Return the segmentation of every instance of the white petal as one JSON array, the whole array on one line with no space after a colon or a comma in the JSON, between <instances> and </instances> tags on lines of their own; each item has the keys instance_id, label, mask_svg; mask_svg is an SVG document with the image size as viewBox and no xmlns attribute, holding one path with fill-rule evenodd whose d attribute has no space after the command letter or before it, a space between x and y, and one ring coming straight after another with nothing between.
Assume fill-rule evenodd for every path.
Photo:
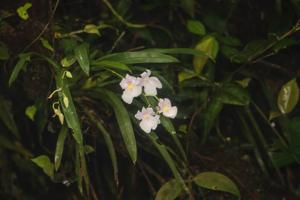
<instances>
[{"instance_id":1,"label":"white petal","mask_svg":"<svg viewBox=\"0 0 300 200\"><path fill-rule=\"evenodd\" d=\"M142 120L142 112L138 111L135 115L135 118L139 120Z\"/></svg>"},{"instance_id":2,"label":"white petal","mask_svg":"<svg viewBox=\"0 0 300 200\"><path fill-rule=\"evenodd\" d=\"M156 87L157 88L162 88L162 85L160 81L157 77L150 77L150 83Z\"/></svg>"},{"instance_id":3,"label":"white petal","mask_svg":"<svg viewBox=\"0 0 300 200\"><path fill-rule=\"evenodd\" d=\"M175 118L177 114L177 108L178 107L174 106L170 108L168 112L164 112L163 115L170 118Z\"/></svg>"},{"instance_id":4,"label":"white petal","mask_svg":"<svg viewBox=\"0 0 300 200\"><path fill-rule=\"evenodd\" d=\"M125 78L123 78L120 83L121 88L124 89L127 87L127 82Z\"/></svg>"},{"instance_id":5,"label":"white petal","mask_svg":"<svg viewBox=\"0 0 300 200\"><path fill-rule=\"evenodd\" d=\"M144 86L144 91L146 95L150 95L153 96L157 95L157 92L156 87L150 84Z\"/></svg>"},{"instance_id":6,"label":"white petal","mask_svg":"<svg viewBox=\"0 0 300 200\"><path fill-rule=\"evenodd\" d=\"M153 126L153 123L152 125L151 120L142 120L139 125L140 125L141 128L144 132L149 133L150 133Z\"/></svg>"},{"instance_id":7,"label":"white petal","mask_svg":"<svg viewBox=\"0 0 300 200\"><path fill-rule=\"evenodd\" d=\"M131 92L133 97L135 97L139 96L142 92L142 87L140 86L135 86L132 90Z\"/></svg>"},{"instance_id":8,"label":"white petal","mask_svg":"<svg viewBox=\"0 0 300 200\"><path fill-rule=\"evenodd\" d=\"M123 101L127 103L127 104L131 104L133 100L133 98L134 98L130 92L127 92L127 90L125 90L122 95L122 97Z\"/></svg>"}]
</instances>

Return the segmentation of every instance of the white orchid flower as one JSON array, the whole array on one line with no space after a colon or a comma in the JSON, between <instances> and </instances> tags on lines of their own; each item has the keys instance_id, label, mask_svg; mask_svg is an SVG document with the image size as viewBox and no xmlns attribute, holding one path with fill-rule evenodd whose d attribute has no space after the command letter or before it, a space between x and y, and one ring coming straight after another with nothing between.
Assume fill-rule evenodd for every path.
<instances>
[{"instance_id":1,"label":"white orchid flower","mask_svg":"<svg viewBox=\"0 0 300 200\"><path fill-rule=\"evenodd\" d=\"M159 118L160 116L155 113L152 108L144 108L143 106L142 111L138 111L135 116L137 118L135 119L141 120L140 124L139 124L141 128L144 132L149 133L152 131L150 130L155 130L160 122Z\"/></svg>"},{"instance_id":2,"label":"white orchid flower","mask_svg":"<svg viewBox=\"0 0 300 200\"><path fill-rule=\"evenodd\" d=\"M169 99L167 98L163 99L159 99L158 106L157 108L159 113L163 113L164 116L171 118L175 118L177 114L177 107L175 106L171 106L171 103Z\"/></svg>"},{"instance_id":3,"label":"white orchid flower","mask_svg":"<svg viewBox=\"0 0 300 200\"><path fill-rule=\"evenodd\" d=\"M151 71L150 70L146 70L146 72L144 72L141 74L141 78L139 78L141 82L141 86L145 87L144 88L144 91L146 95L150 95L153 96L157 95L157 88L162 88L162 85L160 81L157 77L150 77L151 73Z\"/></svg>"},{"instance_id":4,"label":"white orchid flower","mask_svg":"<svg viewBox=\"0 0 300 200\"><path fill-rule=\"evenodd\" d=\"M138 96L141 94L142 90L142 86L140 85L140 81L138 78L131 76L127 74L126 73L126 77L122 79L122 80L120 83L121 88L124 90L122 96L123 101L129 104L131 104L133 100L133 98Z\"/></svg>"}]
</instances>

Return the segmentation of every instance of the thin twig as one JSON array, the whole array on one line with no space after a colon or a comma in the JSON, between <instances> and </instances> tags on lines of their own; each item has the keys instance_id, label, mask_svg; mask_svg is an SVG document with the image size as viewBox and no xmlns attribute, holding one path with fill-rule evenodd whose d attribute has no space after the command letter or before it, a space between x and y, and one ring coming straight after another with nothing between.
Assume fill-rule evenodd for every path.
<instances>
[{"instance_id":1,"label":"thin twig","mask_svg":"<svg viewBox=\"0 0 300 200\"><path fill-rule=\"evenodd\" d=\"M42 31L39 34L33 41L32 39L32 42L25 47L21 52L25 52L29 48L36 42L40 39L40 37L44 34L51 22L54 16L56 11L59 4L59 1L61 0L57 0L53 10L49 19L47 23L44 27Z\"/></svg>"}]
</instances>

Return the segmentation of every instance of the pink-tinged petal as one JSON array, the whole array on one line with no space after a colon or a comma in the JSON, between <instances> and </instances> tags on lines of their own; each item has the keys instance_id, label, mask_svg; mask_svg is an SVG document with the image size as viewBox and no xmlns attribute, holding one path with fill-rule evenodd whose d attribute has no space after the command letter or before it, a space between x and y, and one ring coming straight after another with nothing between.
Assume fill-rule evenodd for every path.
<instances>
[{"instance_id":1,"label":"pink-tinged petal","mask_svg":"<svg viewBox=\"0 0 300 200\"><path fill-rule=\"evenodd\" d=\"M131 94L134 96L132 97L136 97L139 96L142 92L142 87L140 86L136 86L132 89Z\"/></svg>"},{"instance_id":2,"label":"pink-tinged petal","mask_svg":"<svg viewBox=\"0 0 300 200\"><path fill-rule=\"evenodd\" d=\"M150 133L153 125L152 126L151 120L149 123L149 120L142 120L139 125L140 125L141 128L144 132L149 133Z\"/></svg>"},{"instance_id":3,"label":"pink-tinged petal","mask_svg":"<svg viewBox=\"0 0 300 200\"><path fill-rule=\"evenodd\" d=\"M164 112L163 115L170 118L175 118L177 114L177 108L178 107L174 106L170 108L168 112Z\"/></svg>"},{"instance_id":4,"label":"pink-tinged petal","mask_svg":"<svg viewBox=\"0 0 300 200\"><path fill-rule=\"evenodd\" d=\"M157 95L157 91L156 87L155 87L150 84L149 85L145 85L144 87L144 91L146 95L154 96Z\"/></svg>"},{"instance_id":5,"label":"pink-tinged petal","mask_svg":"<svg viewBox=\"0 0 300 200\"><path fill-rule=\"evenodd\" d=\"M138 111L135 115L135 118L139 120L142 120L142 112Z\"/></svg>"},{"instance_id":6,"label":"pink-tinged petal","mask_svg":"<svg viewBox=\"0 0 300 200\"><path fill-rule=\"evenodd\" d=\"M132 96L131 92L129 92L126 90L125 90L122 95L122 97L123 101L129 104L131 104L133 100L134 97Z\"/></svg>"},{"instance_id":7,"label":"pink-tinged petal","mask_svg":"<svg viewBox=\"0 0 300 200\"><path fill-rule=\"evenodd\" d=\"M125 90L122 95L122 97L123 101L127 103L127 104L131 104L133 100L133 98L134 98L130 92L128 92Z\"/></svg>"},{"instance_id":8,"label":"pink-tinged petal","mask_svg":"<svg viewBox=\"0 0 300 200\"><path fill-rule=\"evenodd\" d=\"M124 89L127 87L127 82L125 78L123 78L120 83L121 88Z\"/></svg>"},{"instance_id":9,"label":"pink-tinged petal","mask_svg":"<svg viewBox=\"0 0 300 200\"><path fill-rule=\"evenodd\" d=\"M150 76L149 81L151 84L152 85L156 87L157 88L162 88L162 84L158 78L156 77L151 77Z\"/></svg>"}]
</instances>

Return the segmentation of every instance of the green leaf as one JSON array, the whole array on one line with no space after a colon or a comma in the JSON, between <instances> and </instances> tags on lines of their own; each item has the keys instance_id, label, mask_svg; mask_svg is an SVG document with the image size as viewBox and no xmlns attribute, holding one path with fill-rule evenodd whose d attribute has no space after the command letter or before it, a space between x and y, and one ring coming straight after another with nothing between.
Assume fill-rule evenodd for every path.
<instances>
[{"instance_id":1,"label":"green leaf","mask_svg":"<svg viewBox=\"0 0 300 200\"><path fill-rule=\"evenodd\" d=\"M21 70L22 69L26 67L28 61L30 61L30 56L32 56L28 53L29 54L20 54L19 56L19 60L13 70L11 75L9 79L9 86L13 85L12 84L16 79L18 75Z\"/></svg>"},{"instance_id":2,"label":"green leaf","mask_svg":"<svg viewBox=\"0 0 300 200\"><path fill-rule=\"evenodd\" d=\"M61 63L62 67L69 67L75 63L76 62L76 58L73 56L68 56L64 58L63 58L60 63Z\"/></svg>"},{"instance_id":3,"label":"green leaf","mask_svg":"<svg viewBox=\"0 0 300 200\"><path fill-rule=\"evenodd\" d=\"M59 168L61 163L64 147L65 140L67 136L68 130L67 126L62 126L62 127L59 133L56 145L55 155L54 160L55 170L57 171Z\"/></svg>"},{"instance_id":4,"label":"green leaf","mask_svg":"<svg viewBox=\"0 0 300 200\"><path fill-rule=\"evenodd\" d=\"M184 71L180 71L178 74L178 81L181 82L185 80L186 80L196 77L197 75L194 71L190 70L182 70Z\"/></svg>"},{"instance_id":5,"label":"green leaf","mask_svg":"<svg viewBox=\"0 0 300 200\"><path fill-rule=\"evenodd\" d=\"M0 60L5 60L9 59L10 56L9 53L8 47L2 42L0 42Z\"/></svg>"},{"instance_id":6,"label":"green leaf","mask_svg":"<svg viewBox=\"0 0 300 200\"><path fill-rule=\"evenodd\" d=\"M277 101L277 105L279 109L282 114L286 114L292 111L297 104L299 99L299 88L296 79L293 79L283 85L278 95Z\"/></svg>"},{"instance_id":7,"label":"green leaf","mask_svg":"<svg viewBox=\"0 0 300 200\"><path fill-rule=\"evenodd\" d=\"M204 26L200 21L196 20L188 20L187 24L187 28L190 32L201 36L206 34L206 31Z\"/></svg>"},{"instance_id":8,"label":"green leaf","mask_svg":"<svg viewBox=\"0 0 300 200\"><path fill-rule=\"evenodd\" d=\"M94 34L98 35L99 37L100 35L100 33L98 29L99 29L96 25L92 24L89 24L85 25L85 26L83 30L85 33Z\"/></svg>"},{"instance_id":9,"label":"green leaf","mask_svg":"<svg viewBox=\"0 0 300 200\"><path fill-rule=\"evenodd\" d=\"M209 103L207 107L204 112L203 121L203 129L202 144L205 143L208 136L213 126L215 121L217 118L223 107L223 103L222 99L218 96L215 96Z\"/></svg>"},{"instance_id":10,"label":"green leaf","mask_svg":"<svg viewBox=\"0 0 300 200\"><path fill-rule=\"evenodd\" d=\"M133 163L135 163L137 159L137 150L136 141L130 118L128 113L122 102L113 92L107 91L103 91L104 94L106 98L105 99L112 107L114 111L121 133L122 136L126 147Z\"/></svg>"},{"instance_id":11,"label":"green leaf","mask_svg":"<svg viewBox=\"0 0 300 200\"><path fill-rule=\"evenodd\" d=\"M157 141L158 140L158 136L153 132L149 133L151 134L147 134L151 140L152 142L159 152L164 159L167 164L171 170L176 180L184 189L184 190L188 191L188 190L187 186L186 186L184 181L179 172L174 161L171 156L167 150L166 146L162 144Z\"/></svg>"},{"instance_id":12,"label":"green leaf","mask_svg":"<svg viewBox=\"0 0 300 200\"><path fill-rule=\"evenodd\" d=\"M240 193L237 187L233 181L232 181L227 177L220 173L214 172L203 172L194 177L193 181L199 186L204 188L214 190L228 192L239 197L240 197Z\"/></svg>"},{"instance_id":13,"label":"green leaf","mask_svg":"<svg viewBox=\"0 0 300 200\"><path fill-rule=\"evenodd\" d=\"M214 60L216 57L219 49L219 45L216 39L212 36L207 36L201 40L196 46L195 49L203 52L209 56L195 56L193 60L193 64L195 72L198 74L200 74L208 60L208 57L212 58Z\"/></svg>"},{"instance_id":14,"label":"green leaf","mask_svg":"<svg viewBox=\"0 0 300 200\"><path fill-rule=\"evenodd\" d=\"M28 106L25 111L26 116L29 118L33 121L34 121L34 119L37 109L35 105L31 105L33 106Z\"/></svg>"},{"instance_id":15,"label":"green leaf","mask_svg":"<svg viewBox=\"0 0 300 200\"><path fill-rule=\"evenodd\" d=\"M74 49L74 53L77 61L82 70L89 76L90 66L89 58L88 56L88 52L89 46L85 43L82 44L78 46Z\"/></svg>"},{"instance_id":16,"label":"green leaf","mask_svg":"<svg viewBox=\"0 0 300 200\"><path fill-rule=\"evenodd\" d=\"M54 166L53 164L47 156L43 155L39 156L35 158L31 159L36 165L42 169L45 174L47 174L52 180L54 177Z\"/></svg>"},{"instance_id":17,"label":"green leaf","mask_svg":"<svg viewBox=\"0 0 300 200\"><path fill-rule=\"evenodd\" d=\"M120 70L127 71L131 72L130 68L126 65L122 63L114 61L106 60L97 60L99 61L95 61L91 63L92 67L91 70L93 71L97 71L103 69L116 69Z\"/></svg>"},{"instance_id":18,"label":"green leaf","mask_svg":"<svg viewBox=\"0 0 300 200\"><path fill-rule=\"evenodd\" d=\"M88 145L84 145L84 148L85 154L89 154L93 152L95 152L95 150L92 146Z\"/></svg>"},{"instance_id":19,"label":"green leaf","mask_svg":"<svg viewBox=\"0 0 300 200\"><path fill-rule=\"evenodd\" d=\"M250 98L248 93L246 89L237 84L231 83L226 83L228 84L224 84L220 91L219 95L222 100L222 102L226 104L239 105L248 105L250 101Z\"/></svg>"},{"instance_id":20,"label":"green leaf","mask_svg":"<svg viewBox=\"0 0 300 200\"><path fill-rule=\"evenodd\" d=\"M107 60L119 62L125 64L131 64L150 63L170 63L179 62L177 59L171 56L155 52L150 52L144 51L146 52L140 51L141 52L136 51L138 52L126 52L110 54L100 58L100 59L97 60Z\"/></svg>"},{"instance_id":21,"label":"green leaf","mask_svg":"<svg viewBox=\"0 0 300 200\"><path fill-rule=\"evenodd\" d=\"M251 78L245 78L241 80L236 80L235 82L242 86L243 88L247 88L251 80Z\"/></svg>"},{"instance_id":22,"label":"green leaf","mask_svg":"<svg viewBox=\"0 0 300 200\"><path fill-rule=\"evenodd\" d=\"M54 50L52 46L50 45L49 41L41 37L40 40L43 46L44 47L49 50L53 52L54 52Z\"/></svg>"},{"instance_id":23,"label":"green leaf","mask_svg":"<svg viewBox=\"0 0 300 200\"><path fill-rule=\"evenodd\" d=\"M182 191L182 187L180 183L175 179L171 179L163 185L161 187L156 195L155 200L174 200L180 195Z\"/></svg>"},{"instance_id":24,"label":"green leaf","mask_svg":"<svg viewBox=\"0 0 300 200\"><path fill-rule=\"evenodd\" d=\"M202 51L196 49L186 48L171 48L167 49L159 48L151 48L143 50L143 52L159 53L164 54L184 54L198 56L205 56L211 59L213 59L209 57L209 55Z\"/></svg>"},{"instance_id":25,"label":"green leaf","mask_svg":"<svg viewBox=\"0 0 300 200\"><path fill-rule=\"evenodd\" d=\"M28 3L26 3L22 6L17 9L17 12L20 18L24 20L27 20L29 17L28 13L28 9L32 7L32 4L27 2Z\"/></svg>"},{"instance_id":26,"label":"green leaf","mask_svg":"<svg viewBox=\"0 0 300 200\"><path fill-rule=\"evenodd\" d=\"M18 138L20 137L19 134L19 132L15 121L13 117L12 108L12 103L9 101L5 99L0 95L0 118L4 124L8 129L9 130Z\"/></svg>"}]
</instances>

